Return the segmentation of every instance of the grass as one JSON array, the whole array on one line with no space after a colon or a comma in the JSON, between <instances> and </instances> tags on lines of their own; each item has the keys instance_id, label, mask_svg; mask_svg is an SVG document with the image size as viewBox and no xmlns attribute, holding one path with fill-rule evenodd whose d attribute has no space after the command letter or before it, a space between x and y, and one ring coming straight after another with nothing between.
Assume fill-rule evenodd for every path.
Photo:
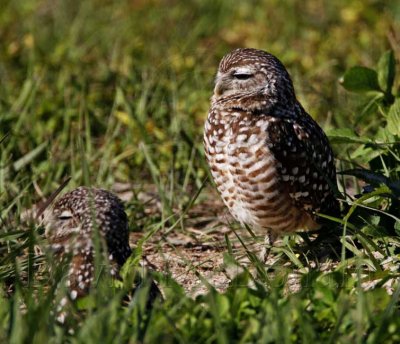
<instances>
[{"instance_id":1,"label":"grass","mask_svg":"<svg viewBox=\"0 0 400 344\"><path fill-rule=\"evenodd\" d=\"M398 47L400 6L382 1L322 1L305 2L296 0L214 1L121 1L92 0L86 1L0 0L0 233L0 341L5 342L220 342L267 342L399 343L399 212L400 111L399 80L393 67L400 58ZM146 288L140 289L126 306L120 305L124 288L97 287L93 292L93 300L70 310L77 318L70 324L73 335L55 323L53 299L60 300L66 291L55 289L63 270L53 275L47 270L53 263L47 252L42 227L21 220L25 211L53 192L68 175L72 178L67 188L90 185L113 189L119 184L125 185L130 195L126 205L132 231L143 236L127 269L126 281L132 280L128 272L139 268L137 264L153 237L161 238L157 251L162 255L176 233L201 241L204 236L191 233L188 222L196 220L193 210L213 198L202 150L202 127L208 108L214 74L219 60L227 51L239 46L257 47L272 52L284 62L293 77L297 94L303 105L328 132L337 157L341 191L350 194L344 201L344 218L339 220L343 232L338 261L330 267L310 256L297 235L288 236L271 252L275 260L267 272L252 250L251 241L244 240L245 230L235 230L239 237L220 234L224 249L224 267L232 266L240 272L232 279L224 292L213 286L200 269L206 258L191 267L206 292L192 299L168 271L156 271L155 277L165 294L164 302L156 302L151 309L146 308ZM244 265L235 253L239 239L243 241L242 253L250 262ZM297 292L288 292L288 286L293 273L298 275ZM198 229L208 235L220 227Z\"/></svg>"}]
</instances>

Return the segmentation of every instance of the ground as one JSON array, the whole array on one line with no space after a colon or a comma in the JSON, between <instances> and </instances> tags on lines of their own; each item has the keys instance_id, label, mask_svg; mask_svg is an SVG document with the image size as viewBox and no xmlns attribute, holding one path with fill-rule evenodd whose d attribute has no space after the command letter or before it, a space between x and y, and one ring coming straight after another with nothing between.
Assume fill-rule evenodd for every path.
<instances>
[{"instance_id":1,"label":"ground","mask_svg":"<svg viewBox=\"0 0 400 344\"><path fill-rule=\"evenodd\" d=\"M177 227L165 233L162 229L154 233L143 245L142 265L152 271L160 272L175 279L185 290L189 296L194 297L206 294L209 289L208 283L220 292L225 292L233 279L246 268L257 278L257 271L248 254L249 251L262 261L266 246L263 233L250 233L244 228L237 224L226 208L216 191L211 186L204 190L205 196L204 200L192 207L186 214L183 220L182 228ZM332 240L325 238L317 245L311 248L299 235L293 233L295 244L292 253L296 260L292 260L280 249L286 245L280 237L267 256L266 262L262 262L266 272L273 276L277 268L284 268L291 271L287 278L286 292L297 292L300 288L301 278L303 274L315 269L327 273L334 271L340 263L340 245L339 238L342 232L337 232L338 237ZM153 214L160 213L160 199L154 191L154 187L148 186L146 191L139 193L138 197L147 207L143 210L147 214ZM124 200L128 201L133 194L129 191L130 185L119 185L114 188ZM390 257L382 262L383 270L395 272L398 259ZM130 236L130 243L133 248L139 240L144 238L147 233L139 232L132 232ZM380 278L371 280L367 278L361 286L366 290L372 288L381 282ZM393 293L394 280L389 280L384 286L389 294ZM379 251L374 251L374 256L381 261L384 257ZM310 242L317 240L319 234L309 234ZM235 259L235 264L227 258L229 241L229 251ZM347 190L354 192L354 187Z\"/></svg>"}]
</instances>

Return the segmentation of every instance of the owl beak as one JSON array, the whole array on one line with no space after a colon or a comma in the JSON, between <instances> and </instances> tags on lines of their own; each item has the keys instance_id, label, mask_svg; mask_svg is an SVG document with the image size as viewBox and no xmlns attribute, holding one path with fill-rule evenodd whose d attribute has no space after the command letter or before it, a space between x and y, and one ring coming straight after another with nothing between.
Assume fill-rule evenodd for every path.
<instances>
[{"instance_id":1,"label":"owl beak","mask_svg":"<svg viewBox=\"0 0 400 344\"><path fill-rule=\"evenodd\" d=\"M217 78L214 90L214 95L219 96L221 96L224 92L226 89L226 84L222 78Z\"/></svg>"}]
</instances>

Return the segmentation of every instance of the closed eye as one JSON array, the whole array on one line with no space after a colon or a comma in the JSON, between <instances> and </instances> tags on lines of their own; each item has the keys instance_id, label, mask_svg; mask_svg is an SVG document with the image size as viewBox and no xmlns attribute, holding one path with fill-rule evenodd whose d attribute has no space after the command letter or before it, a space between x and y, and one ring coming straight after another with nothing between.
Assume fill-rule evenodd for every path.
<instances>
[{"instance_id":1,"label":"closed eye","mask_svg":"<svg viewBox=\"0 0 400 344\"><path fill-rule=\"evenodd\" d=\"M72 218L73 216L73 215L70 211L66 210L64 210L58 217L58 219L62 220L66 220Z\"/></svg>"},{"instance_id":2,"label":"closed eye","mask_svg":"<svg viewBox=\"0 0 400 344\"><path fill-rule=\"evenodd\" d=\"M246 80L252 77L254 75L247 73L237 73L233 74L234 77L239 80Z\"/></svg>"}]
</instances>

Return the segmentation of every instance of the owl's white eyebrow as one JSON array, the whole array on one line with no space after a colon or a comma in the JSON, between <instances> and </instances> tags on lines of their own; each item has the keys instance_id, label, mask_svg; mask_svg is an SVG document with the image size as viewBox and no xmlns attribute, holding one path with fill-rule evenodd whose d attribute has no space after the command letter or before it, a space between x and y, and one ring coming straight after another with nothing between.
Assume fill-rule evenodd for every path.
<instances>
[{"instance_id":1,"label":"owl's white eyebrow","mask_svg":"<svg viewBox=\"0 0 400 344\"><path fill-rule=\"evenodd\" d=\"M235 75L238 74L252 74L252 71L250 69L246 68L238 68L236 69L235 69L233 74Z\"/></svg>"},{"instance_id":2,"label":"owl's white eyebrow","mask_svg":"<svg viewBox=\"0 0 400 344\"><path fill-rule=\"evenodd\" d=\"M69 218L70 218L74 215L68 210L64 210L58 217L58 218L62 219Z\"/></svg>"}]
</instances>

